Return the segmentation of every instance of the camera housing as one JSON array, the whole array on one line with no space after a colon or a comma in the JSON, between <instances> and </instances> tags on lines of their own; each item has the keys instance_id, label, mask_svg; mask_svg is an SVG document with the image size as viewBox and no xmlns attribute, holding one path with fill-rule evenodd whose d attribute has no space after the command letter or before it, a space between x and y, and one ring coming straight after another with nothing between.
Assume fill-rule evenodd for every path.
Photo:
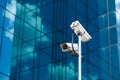
<instances>
[{"instance_id":1,"label":"camera housing","mask_svg":"<svg viewBox=\"0 0 120 80\"><path fill-rule=\"evenodd\" d=\"M72 43L63 43L61 44L60 45L60 46L62 50L62 52L73 52ZM78 45L79 44L75 43L73 45L75 53L78 53Z\"/></svg>"},{"instance_id":2,"label":"camera housing","mask_svg":"<svg viewBox=\"0 0 120 80\"><path fill-rule=\"evenodd\" d=\"M86 42L90 40L91 38L91 37L83 27L79 22L78 20L73 22L72 23L70 26L73 31L74 31L77 36L81 36L81 40L82 42Z\"/></svg>"}]
</instances>

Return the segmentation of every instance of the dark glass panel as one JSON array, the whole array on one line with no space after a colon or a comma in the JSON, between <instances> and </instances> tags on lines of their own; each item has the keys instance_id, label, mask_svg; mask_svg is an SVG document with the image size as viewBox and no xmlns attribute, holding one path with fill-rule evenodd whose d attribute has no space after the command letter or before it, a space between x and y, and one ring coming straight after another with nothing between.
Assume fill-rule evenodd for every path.
<instances>
[{"instance_id":1,"label":"dark glass panel","mask_svg":"<svg viewBox=\"0 0 120 80\"><path fill-rule=\"evenodd\" d=\"M117 31L116 27L112 28L110 30L110 44L114 44L118 42L117 39Z\"/></svg>"},{"instance_id":2,"label":"dark glass panel","mask_svg":"<svg viewBox=\"0 0 120 80\"><path fill-rule=\"evenodd\" d=\"M116 25L116 16L115 12L111 12L110 14L109 12L109 26L113 26Z\"/></svg>"}]
</instances>

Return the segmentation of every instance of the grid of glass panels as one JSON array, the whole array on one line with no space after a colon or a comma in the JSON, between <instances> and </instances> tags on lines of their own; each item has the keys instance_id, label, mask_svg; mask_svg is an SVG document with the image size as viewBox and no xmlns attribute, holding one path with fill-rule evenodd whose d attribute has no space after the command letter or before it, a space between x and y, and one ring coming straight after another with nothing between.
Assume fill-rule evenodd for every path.
<instances>
[{"instance_id":1,"label":"grid of glass panels","mask_svg":"<svg viewBox=\"0 0 120 80\"><path fill-rule=\"evenodd\" d=\"M9 77L10 71L11 54L12 46L13 34L14 30L14 26L15 12L16 6L14 5L15 1L16 0L0 0L0 80L8 80L10 76ZM11 9L13 10L10 10Z\"/></svg>"},{"instance_id":2,"label":"grid of glass panels","mask_svg":"<svg viewBox=\"0 0 120 80\"><path fill-rule=\"evenodd\" d=\"M86 43L82 43L82 53L83 57L82 68L82 80L119 80L119 76L120 74L119 69L118 44L118 36L117 30L118 26L115 25L117 24L116 20L115 1L113 0L92 0L94 1L88 0L33 0L18 0L16 5L17 7L17 11L15 19L14 35L12 57L11 73L11 77L16 80L71 80L78 80L78 57L69 56L69 53L62 53L60 49L59 44L65 42L71 42L71 34L72 32L69 26L73 21L78 20L81 22L81 23L86 29L90 34L92 36L92 40ZM77 42L77 37L76 35L74 39L75 41L73 42Z\"/></svg>"}]
</instances>

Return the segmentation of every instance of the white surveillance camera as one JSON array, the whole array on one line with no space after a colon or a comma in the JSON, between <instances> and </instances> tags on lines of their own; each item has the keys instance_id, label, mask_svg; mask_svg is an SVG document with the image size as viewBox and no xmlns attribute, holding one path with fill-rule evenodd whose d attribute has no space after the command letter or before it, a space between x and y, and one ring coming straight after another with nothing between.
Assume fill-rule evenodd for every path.
<instances>
[{"instance_id":1,"label":"white surveillance camera","mask_svg":"<svg viewBox=\"0 0 120 80\"><path fill-rule=\"evenodd\" d=\"M90 40L91 38L91 37L83 27L79 22L80 21L76 21L72 22L71 26L70 24L71 29L75 32L77 36L81 36L81 41L86 42Z\"/></svg>"},{"instance_id":2,"label":"white surveillance camera","mask_svg":"<svg viewBox=\"0 0 120 80\"><path fill-rule=\"evenodd\" d=\"M62 50L62 52L72 52L73 51L72 44L73 43L62 43L64 44L60 44L60 46ZM78 53L78 45L79 44L75 43L73 45L75 53Z\"/></svg>"}]
</instances>

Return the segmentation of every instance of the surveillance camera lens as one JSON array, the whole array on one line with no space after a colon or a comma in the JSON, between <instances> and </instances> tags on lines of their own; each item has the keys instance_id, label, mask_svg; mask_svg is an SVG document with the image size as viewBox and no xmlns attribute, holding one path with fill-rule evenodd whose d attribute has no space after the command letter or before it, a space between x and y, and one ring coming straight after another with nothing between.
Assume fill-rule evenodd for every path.
<instances>
[{"instance_id":1,"label":"surveillance camera lens","mask_svg":"<svg viewBox=\"0 0 120 80\"><path fill-rule=\"evenodd\" d=\"M76 34L79 36L80 34L81 33Z\"/></svg>"},{"instance_id":2,"label":"surveillance camera lens","mask_svg":"<svg viewBox=\"0 0 120 80\"><path fill-rule=\"evenodd\" d=\"M65 43L63 46L63 49L67 49L68 47Z\"/></svg>"}]
</instances>

